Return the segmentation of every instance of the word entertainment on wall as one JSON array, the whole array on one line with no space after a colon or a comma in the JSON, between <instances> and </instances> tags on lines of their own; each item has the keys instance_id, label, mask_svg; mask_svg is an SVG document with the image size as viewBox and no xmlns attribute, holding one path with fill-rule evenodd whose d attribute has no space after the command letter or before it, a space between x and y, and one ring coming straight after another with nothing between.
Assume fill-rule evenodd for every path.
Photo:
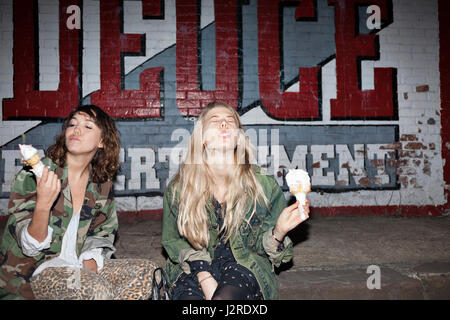
<instances>
[{"instance_id":1,"label":"word entertainment on wall","mask_svg":"<svg viewBox=\"0 0 450 320\"><path fill-rule=\"evenodd\" d=\"M390 144L355 144L351 146L344 144L334 145L296 145L290 162L285 146L281 145L256 145L254 152L257 156L253 163L261 165L267 174L274 175L283 186L283 169L292 168L307 168L312 174L313 190L338 190L343 191L361 189L398 188L395 170L396 148ZM186 149L184 145L186 137L183 142L172 148L165 147L156 149L145 147L121 149L120 158L122 166L128 174L119 174L115 186L116 194L128 194L132 192L144 192L160 190L162 178L157 178L157 168L165 164L169 170L166 182L170 180L177 171L180 163L184 157ZM7 167L14 167L20 156L15 150L8 150L1 153ZM10 192L10 186L5 183L2 187L3 192ZM18 166L13 172L17 172L22 167ZM43 150L38 151L43 155ZM7 181L13 177L7 177Z\"/></svg>"}]
</instances>

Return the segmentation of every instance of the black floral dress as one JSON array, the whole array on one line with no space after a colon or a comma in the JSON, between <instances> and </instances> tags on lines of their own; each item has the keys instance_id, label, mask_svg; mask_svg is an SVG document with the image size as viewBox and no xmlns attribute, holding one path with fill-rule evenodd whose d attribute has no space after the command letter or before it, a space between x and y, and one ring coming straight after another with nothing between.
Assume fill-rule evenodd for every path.
<instances>
[{"instance_id":1,"label":"black floral dress","mask_svg":"<svg viewBox=\"0 0 450 320\"><path fill-rule=\"evenodd\" d=\"M230 285L238 288L242 288L242 296L249 300L259 300L264 298L257 281L252 272L243 266L237 263L232 253L230 246L229 241L225 242L221 238L214 252L214 257L211 263L201 260L188 262L191 272L190 274L183 273L174 284L173 299L205 299L203 292L197 278L198 272L205 271L210 272L218 284L217 291L221 286ZM219 228L223 226L222 208L219 202L215 199L213 199L214 206Z\"/></svg>"}]
</instances>

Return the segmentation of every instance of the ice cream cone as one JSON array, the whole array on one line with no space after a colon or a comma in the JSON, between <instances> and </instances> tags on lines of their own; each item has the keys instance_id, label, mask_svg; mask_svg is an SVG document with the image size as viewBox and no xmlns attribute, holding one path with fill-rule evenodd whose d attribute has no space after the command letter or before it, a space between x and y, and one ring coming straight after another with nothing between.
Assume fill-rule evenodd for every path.
<instances>
[{"instance_id":1,"label":"ice cream cone","mask_svg":"<svg viewBox=\"0 0 450 320\"><path fill-rule=\"evenodd\" d=\"M305 220L306 219L306 215L304 212L303 207L306 203L306 197L307 193L300 192L295 194L294 195L299 202L299 211L301 218Z\"/></svg>"},{"instance_id":2,"label":"ice cream cone","mask_svg":"<svg viewBox=\"0 0 450 320\"><path fill-rule=\"evenodd\" d=\"M40 161L40 158L38 152L31 157L31 158L27 160L23 160L23 163L34 168Z\"/></svg>"},{"instance_id":3,"label":"ice cream cone","mask_svg":"<svg viewBox=\"0 0 450 320\"><path fill-rule=\"evenodd\" d=\"M311 190L311 185L310 178L308 174L305 170L299 169L290 169L286 176L286 181L290 189L290 191L296 198L300 202L299 207L299 212L302 219L305 220L307 219L306 215L304 212L303 207L306 203L306 196Z\"/></svg>"},{"instance_id":4,"label":"ice cream cone","mask_svg":"<svg viewBox=\"0 0 450 320\"><path fill-rule=\"evenodd\" d=\"M44 166L42 162L40 161L40 157L37 150L33 147L30 145L20 145L19 143L19 147L22 157L22 161L25 165L33 167L31 171L37 176L35 177L41 178Z\"/></svg>"}]
</instances>

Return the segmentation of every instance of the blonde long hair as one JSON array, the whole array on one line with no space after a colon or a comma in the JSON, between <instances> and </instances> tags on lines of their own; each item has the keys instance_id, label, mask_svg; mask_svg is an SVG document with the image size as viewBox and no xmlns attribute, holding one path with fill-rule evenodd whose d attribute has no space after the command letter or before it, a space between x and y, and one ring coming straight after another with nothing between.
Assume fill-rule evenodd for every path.
<instances>
[{"instance_id":1,"label":"blonde long hair","mask_svg":"<svg viewBox=\"0 0 450 320\"><path fill-rule=\"evenodd\" d=\"M179 213L177 222L178 230L181 236L185 237L194 248L200 249L209 245L209 222L207 209L212 210L211 201L214 194L213 189L213 174L205 160L206 153L202 138L204 123L207 114L215 107L224 107L232 112L238 127L237 145L234 151L234 165L231 173L226 180L228 188L225 198L226 212L222 212L224 218L224 222L219 234L224 231L223 237L226 241L236 234L240 226L245 221L247 224L255 212L257 203L264 204L269 207L268 201L260 184L252 168L253 155L250 143L243 129L239 115L232 107L222 102L212 102L201 112L194 127L184 161L180 165L179 170L173 179L175 190L179 185ZM254 207L249 218L245 220L247 205L250 198ZM172 204L176 195L174 191L172 200Z\"/></svg>"}]
</instances>

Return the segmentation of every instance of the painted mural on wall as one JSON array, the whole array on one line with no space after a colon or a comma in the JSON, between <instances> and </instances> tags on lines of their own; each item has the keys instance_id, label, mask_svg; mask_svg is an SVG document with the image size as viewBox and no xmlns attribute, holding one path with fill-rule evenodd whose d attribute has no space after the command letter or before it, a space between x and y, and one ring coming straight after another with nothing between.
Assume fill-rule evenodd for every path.
<instances>
[{"instance_id":1,"label":"painted mural on wall","mask_svg":"<svg viewBox=\"0 0 450 320\"><path fill-rule=\"evenodd\" d=\"M115 118L122 136L121 169L115 185L115 196L124 198L123 211L139 209L135 202L128 208L127 200L142 197L161 197L168 181L176 171L197 115L210 101L219 100L229 103L240 113L246 132L255 148L256 162L276 177L283 190L288 190L283 177L289 168L306 168L312 177L312 203L318 207L401 204L438 204L444 201L442 184L429 195L417 198L418 189L442 178L442 165L432 172L440 157L440 136L430 128L439 127L439 105L436 101L431 109L421 108L411 128L408 102L420 101L420 85L428 100L439 87L434 78L405 87L404 66L400 60L388 59L398 54L384 39L401 35L395 17L402 14L402 1L378 0L305 0L301 1L267 0L189 0L95 1L67 0L15 1L2 4L9 9L11 21L12 76L2 75L12 86L11 92L3 92L1 125L6 128L16 121L40 121L39 125L2 143L2 159L0 197L6 199L9 194L11 179L20 168L18 143L31 143L43 151L52 143L64 117L78 105L91 103L100 106ZM428 126L426 132L419 132L419 121ZM417 60L411 68L422 68Z\"/></svg>"}]
</instances>

